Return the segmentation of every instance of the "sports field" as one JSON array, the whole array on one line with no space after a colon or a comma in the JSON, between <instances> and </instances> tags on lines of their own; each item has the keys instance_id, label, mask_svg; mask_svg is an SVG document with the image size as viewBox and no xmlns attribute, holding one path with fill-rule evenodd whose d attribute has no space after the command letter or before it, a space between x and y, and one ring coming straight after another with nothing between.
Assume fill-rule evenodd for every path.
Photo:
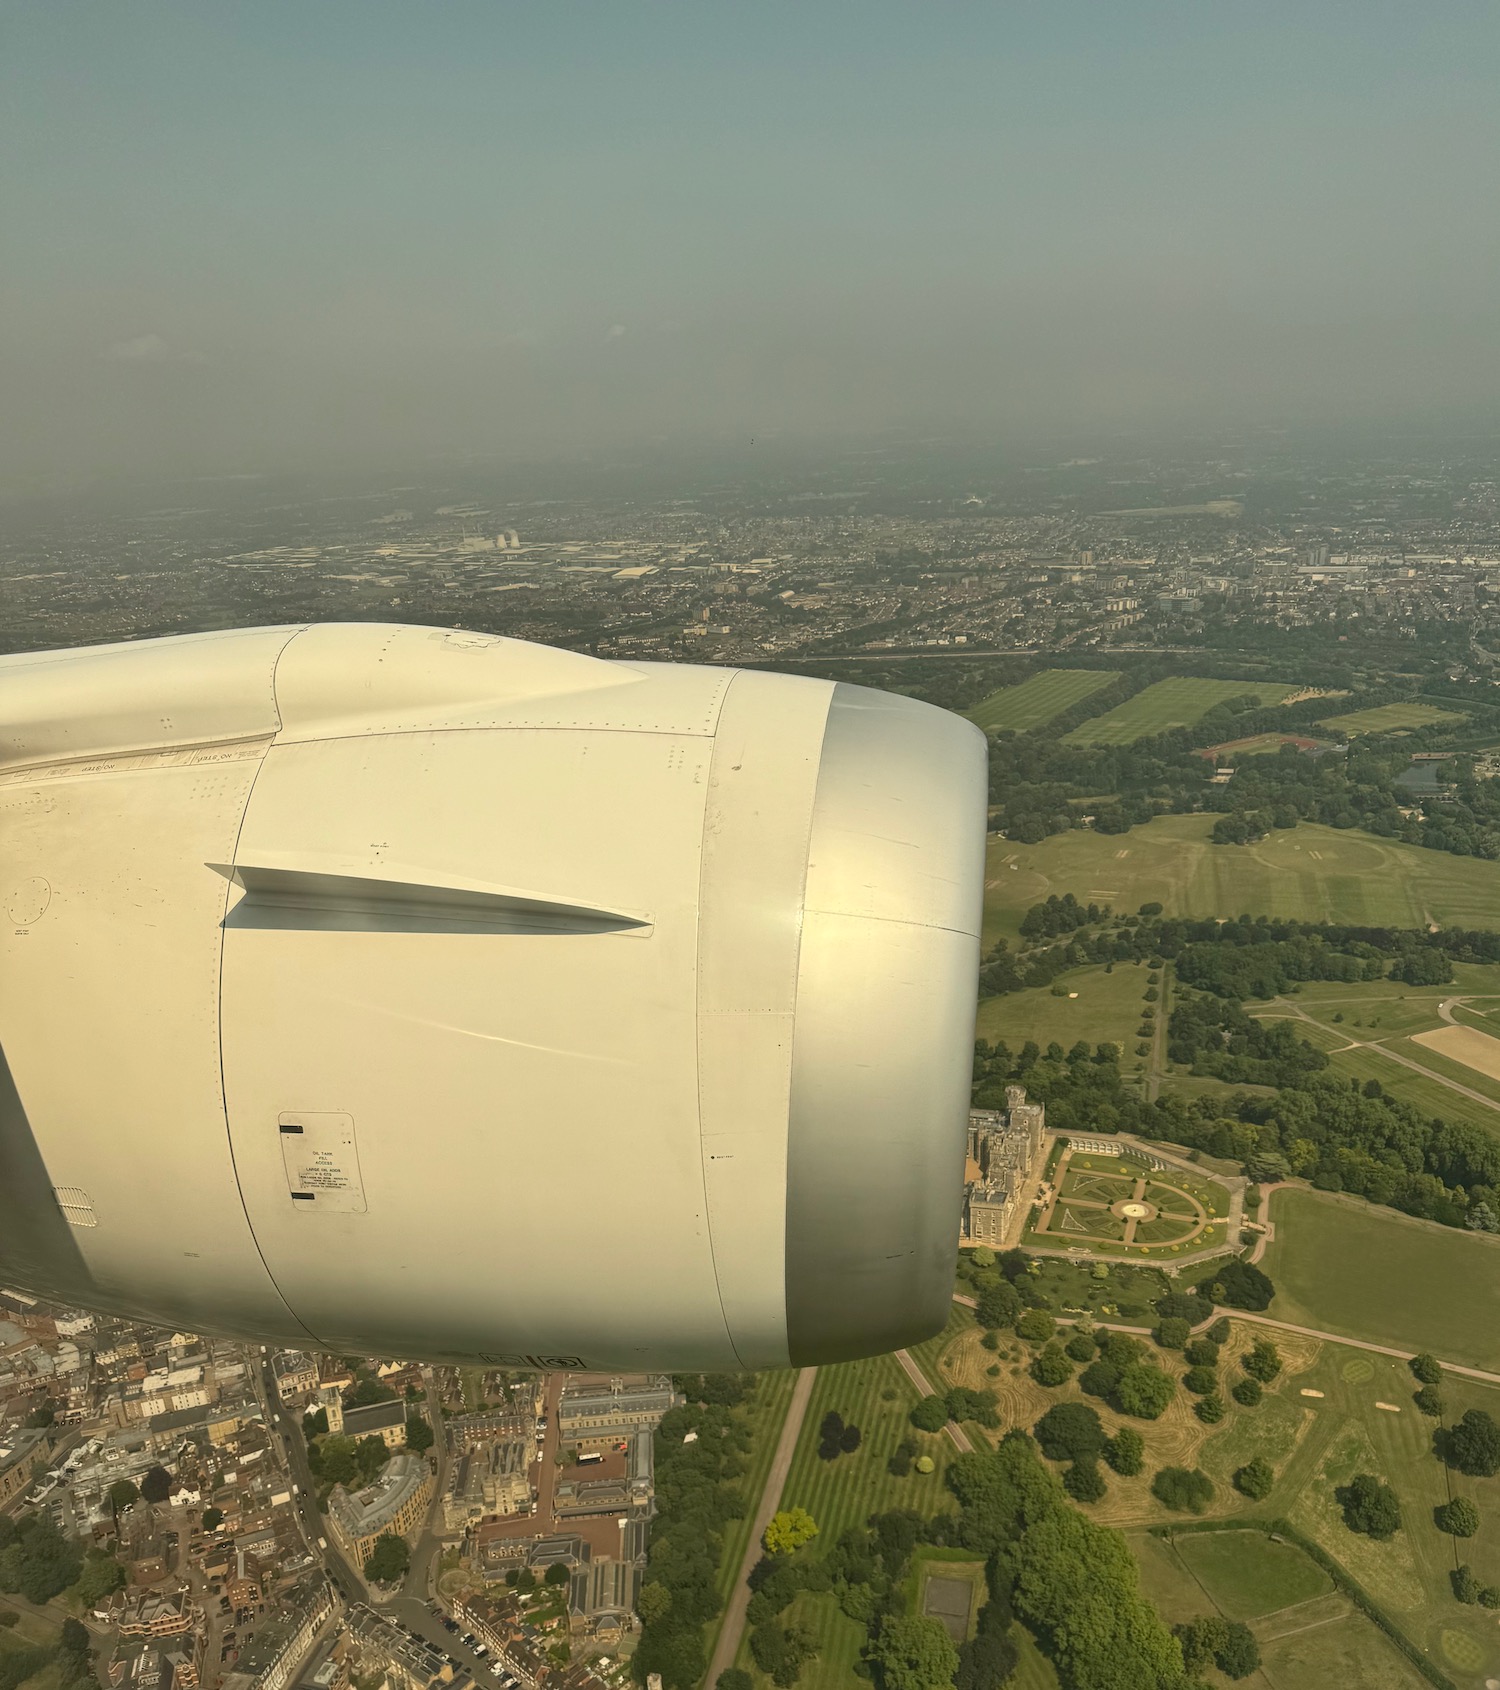
<instances>
[{"instance_id":1,"label":"sports field","mask_svg":"<svg viewBox=\"0 0 1500 1690\"><path fill-rule=\"evenodd\" d=\"M1466 719L1464 713L1416 702L1399 702L1323 719L1318 725L1353 735L1401 732L1445 722L1458 722Z\"/></svg>"},{"instance_id":2,"label":"sports field","mask_svg":"<svg viewBox=\"0 0 1500 1690\"><path fill-rule=\"evenodd\" d=\"M1278 1288L1270 1312L1277 1319L1412 1350L1430 1350L1441 1359L1500 1372L1500 1240L1402 1216L1391 1210L1313 1191L1290 1188L1274 1192L1269 1213L1276 1231L1262 1264Z\"/></svg>"},{"instance_id":3,"label":"sports field","mask_svg":"<svg viewBox=\"0 0 1500 1690\"><path fill-rule=\"evenodd\" d=\"M1174 677L1152 684L1111 710L1084 723L1065 736L1065 743L1073 745L1122 745L1178 727L1191 727L1216 705L1230 698L1253 695L1263 704L1274 704L1298 689L1285 684L1183 677Z\"/></svg>"},{"instance_id":4,"label":"sports field","mask_svg":"<svg viewBox=\"0 0 1500 1690\"><path fill-rule=\"evenodd\" d=\"M986 733L1007 729L1024 731L1037 727L1119 678L1117 671L1079 669L1049 669L1030 676L1025 682L993 692L966 713Z\"/></svg>"},{"instance_id":5,"label":"sports field","mask_svg":"<svg viewBox=\"0 0 1500 1690\"><path fill-rule=\"evenodd\" d=\"M1028 846L997 838L991 840L987 874L985 944L1003 936L1015 940L1026 909L1055 892L1133 910L1146 901L1160 901L1169 915L1207 917L1255 914L1405 927L1437 924L1500 928L1500 864L1387 841L1356 830L1339 830L1308 823L1274 832L1253 846L1214 846L1209 843L1212 815L1163 816L1120 836L1079 829Z\"/></svg>"}]
</instances>

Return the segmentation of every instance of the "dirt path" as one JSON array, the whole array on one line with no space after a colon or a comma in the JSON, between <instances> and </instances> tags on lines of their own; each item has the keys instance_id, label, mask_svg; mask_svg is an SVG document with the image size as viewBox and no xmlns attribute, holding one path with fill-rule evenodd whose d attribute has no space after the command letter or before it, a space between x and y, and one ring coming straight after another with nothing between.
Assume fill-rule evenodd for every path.
<instances>
[{"instance_id":1,"label":"dirt path","mask_svg":"<svg viewBox=\"0 0 1500 1690\"><path fill-rule=\"evenodd\" d=\"M935 1394L935 1385L905 1349L896 1352L896 1358L904 1371L923 1397ZM962 1452L973 1453L973 1445L965 1431L951 1420L945 1423L945 1430L955 1447Z\"/></svg>"},{"instance_id":2,"label":"dirt path","mask_svg":"<svg viewBox=\"0 0 1500 1690\"><path fill-rule=\"evenodd\" d=\"M800 1371L756 1513L737 1578L730 1595L705 1683L714 1686L720 1673L733 1665L744 1630L746 1612L751 1593L747 1580L762 1552L762 1537L779 1504L815 1382L817 1369L809 1366Z\"/></svg>"}]
</instances>

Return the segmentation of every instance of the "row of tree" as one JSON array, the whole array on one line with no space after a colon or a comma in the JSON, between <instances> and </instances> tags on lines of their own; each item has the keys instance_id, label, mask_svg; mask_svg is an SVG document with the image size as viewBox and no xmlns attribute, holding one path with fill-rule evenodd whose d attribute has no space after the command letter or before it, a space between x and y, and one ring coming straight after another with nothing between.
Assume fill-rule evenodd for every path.
<instances>
[{"instance_id":1,"label":"row of tree","mask_svg":"<svg viewBox=\"0 0 1500 1690\"><path fill-rule=\"evenodd\" d=\"M633 1666L643 1682L650 1673L659 1673L667 1690L693 1690L708 1669L702 1629L721 1609L716 1583L725 1524L744 1515L745 1503L736 1481L745 1470L752 1439L744 1413L724 1402L703 1400L714 1391L702 1380L695 1399L665 1414L655 1434L655 1477L657 1512L653 1520L647 1564L637 1606L643 1629ZM680 1376L679 1384L690 1385L692 1376Z\"/></svg>"}]
</instances>

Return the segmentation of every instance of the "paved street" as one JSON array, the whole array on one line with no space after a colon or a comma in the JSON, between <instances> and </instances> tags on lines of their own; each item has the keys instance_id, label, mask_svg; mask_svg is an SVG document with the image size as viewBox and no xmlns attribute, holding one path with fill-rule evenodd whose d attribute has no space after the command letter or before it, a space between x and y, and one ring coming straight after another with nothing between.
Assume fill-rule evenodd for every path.
<instances>
[{"instance_id":1,"label":"paved street","mask_svg":"<svg viewBox=\"0 0 1500 1690\"><path fill-rule=\"evenodd\" d=\"M935 1393L936 1387L906 1350L896 1351L896 1359L923 1398ZM946 1423L944 1428L953 1444L962 1452L972 1452L973 1446L966 1432L951 1420Z\"/></svg>"},{"instance_id":2,"label":"paved street","mask_svg":"<svg viewBox=\"0 0 1500 1690\"><path fill-rule=\"evenodd\" d=\"M316 1483L310 1471L299 1424L294 1426L280 1403L270 1357L262 1356L259 1375L270 1429L280 1446L287 1466L298 1489L294 1505L305 1540L313 1553L319 1555L346 1600L365 1601L369 1599L368 1591L361 1576L339 1549L316 1505ZM326 1539L327 1549L317 1548L319 1537Z\"/></svg>"},{"instance_id":3,"label":"paved street","mask_svg":"<svg viewBox=\"0 0 1500 1690\"><path fill-rule=\"evenodd\" d=\"M432 1501L424 1528L411 1552L411 1561L402 1589L403 1596L424 1600L434 1592L436 1584L436 1564L443 1548L441 1538L443 1519L442 1502L450 1460L444 1423L436 1394L429 1383L425 1397L425 1414L434 1433L434 1443L429 1453L436 1469Z\"/></svg>"}]
</instances>

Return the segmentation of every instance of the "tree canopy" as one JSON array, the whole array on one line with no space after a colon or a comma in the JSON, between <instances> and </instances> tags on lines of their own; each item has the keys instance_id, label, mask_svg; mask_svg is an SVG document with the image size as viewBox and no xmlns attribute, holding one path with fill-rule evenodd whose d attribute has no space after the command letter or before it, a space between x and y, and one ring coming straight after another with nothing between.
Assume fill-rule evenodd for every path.
<instances>
[{"instance_id":1,"label":"tree canopy","mask_svg":"<svg viewBox=\"0 0 1500 1690\"><path fill-rule=\"evenodd\" d=\"M1085 1404L1074 1402L1063 1402L1051 1407L1036 1424L1033 1434L1043 1454L1053 1461L1094 1460L1102 1453L1107 1439L1097 1411Z\"/></svg>"},{"instance_id":2,"label":"tree canopy","mask_svg":"<svg viewBox=\"0 0 1500 1690\"><path fill-rule=\"evenodd\" d=\"M1153 1479L1151 1487L1152 1493L1163 1505L1174 1510L1201 1514L1213 1499L1214 1489L1212 1481L1201 1470L1170 1466L1160 1470Z\"/></svg>"},{"instance_id":3,"label":"tree canopy","mask_svg":"<svg viewBox=\"0 0 1500 1690\"><path fill-rule=\"evenodd\" d=\"M1447 1432L1444 1451L1447 1462L1460 1471L1474 1477L1488 1477L1500 1472L1500 1425L1486 1410L1470 1409Z\"/></svg>"},{"instance_id":4,"label":"tree canopy","mask_svg":"<svg viewBox=\"0 0 1500 1690\"><path fill-rule=\"evenodd\" d=\"M408 1569L410 1561L409 1547L403 1538L390 1532L380 1534L364 1564L365 1575L372 1581L378 1583L391 1583L402 1577Z\"/></svg>"},{"instance_id":5,"label":"tree canopy","mask_svg":"<svg viewBox=\"0 0 1500 1690\"><path fill-rule=\"evenodd\" d=\"M801 1507L776 1512L763 1533L763 1544L767 1553L772 1556L791 1554L818 1534L818 1527L811 1515Z\"/></svg>"},{"instance_id":6,"label":"tree canopy","mask_svg":"<svg viewBox=\"0 0 1500 1690\"><path fill-rule=\"evenodd\" d=\"M1342 1510L1345 1524L1349 1530L1380 1540L1389 1539L1401 1527L1401 1514L1399 1501L1393 1488L1369 1472L1355 1475L1347 1485L1335 1488L1335 1498Z\"/></svg>"},{"instance_id":7,"label":"tree canopy","mask_svg":"<svg viewBox=\"0 0 1500 1690\"><path fill-rule=\"evenodd\" d=\"M952 1683L959 1667L958 1652L940 1621L923 1616L889 1615L883 1622L870 1652L870 1658L877 1667L884 1690L943 1690Z\"/></svg>"}]
</instances>

